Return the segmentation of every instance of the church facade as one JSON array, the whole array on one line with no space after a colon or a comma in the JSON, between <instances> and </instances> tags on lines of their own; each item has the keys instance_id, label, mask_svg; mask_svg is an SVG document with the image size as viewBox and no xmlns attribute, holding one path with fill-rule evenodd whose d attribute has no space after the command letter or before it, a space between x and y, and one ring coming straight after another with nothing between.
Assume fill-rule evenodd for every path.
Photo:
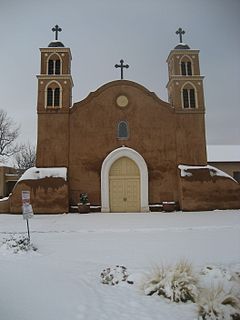
<instances>
[{"instance_id":1,"label":"church facade","mask_svg":"<svg viewBox=\"0 0 240 320\"><path fill-rule=\"evenodd\" d=\"M80 193L84 192L88 193L90 202L101 205L103 212L120 211L147 211L150 203L158 203L164 201L169 201L179 202L180 198L178 183L178 164L201 165L207 165L204 116L205 112L203 89L203 78L200 74L199 63L199 50L193 50L181 44L171 51L167 60L169 72L169 81L167 85L170 103L163 101L154 94L135 82L125 80L113 81L102 86L82 101L72 104L71 52L58 41L51 43L50 47L41 49L41 72L38 78L38 102L37 106L38 122L37 167L68 167L69 197L70 205L76 204L79 200Z\"/></svg>"},{"instance_id":2,"label":"church facade","mask_svg":"<svg viewBox=\"0 0 240 320\"><path fill-rule=\"evenodd\" d=\"M66 168L67 175L65 181L50 177L36 181L24 179L17 185L10 201L10 211L17 212L21 210L20 190L30 189L35 213L65 212L79 203L80 193L87 193L90 203L100 207L102 212L148 212L151 206L166 203L173 203L182 210L202 210L232 208L240 208L240 187L238 183L226 175L219 174L217 169L207 166L205 127L205 110L203 86L203 77L200 72L199 59L199 50L194 50L181 42L171 51L167 59L169 78L167 85L168 95L168 102L163 101L155 94L136 82L121 79L107 83L88 95L85 99L72 105L71 51L62 44L57 38L45 48L41 48L41 65L38 83L37 113L38 119L37 146L37 168ZM118 67L124 68L123 61Z\"/></svg>"}]
</instances>

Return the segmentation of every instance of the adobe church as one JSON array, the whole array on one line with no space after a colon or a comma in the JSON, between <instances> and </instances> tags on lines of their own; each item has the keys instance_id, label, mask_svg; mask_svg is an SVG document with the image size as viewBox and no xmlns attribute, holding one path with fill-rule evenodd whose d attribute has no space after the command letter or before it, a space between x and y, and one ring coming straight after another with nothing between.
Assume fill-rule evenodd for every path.
<instances>
[{"instance_id":1,"label":"adobe church","mask_svg":"<svg viewBox=\"0 0 240 320\"><path fill-rule=\"evenodd\" d=\"M21 208L21 190L30 190L33 208L36 213L48 213L69 212L71 207L78 204L80 193L87 193L91 204L99 206L101 212L147 212L156 205L172 202L181 210L202 210L240 208L240 185L231 177L215 168L207 165L205 126L205 109L203 83L203 77L200 72L199 59L199 50L192 49L182 41L183 30L179 28L176 32L180 38L180 42L169 54L167 61L169 80L167 84L168 102L163 101L154 93L137 83L123 79L124 69L128 67L122 59L115 67L120 68L121 80L109 82L89 94L87 98L72 105L72 94L73 82L71 74L71 50L58 40L59 27L52 28L56 35L55 41L51 42L46 48L41 48L41 68L38 77L38 91L37 108L38 122L37 145L37 168L30 169L41 173L41 168L54 168L55 175L38 176L35 180L24 175L15 188L9 202L11 212L19 212ZM66 168L66 177L61 177L56 174L58 168Z\"/></svg>"}]
</instances>

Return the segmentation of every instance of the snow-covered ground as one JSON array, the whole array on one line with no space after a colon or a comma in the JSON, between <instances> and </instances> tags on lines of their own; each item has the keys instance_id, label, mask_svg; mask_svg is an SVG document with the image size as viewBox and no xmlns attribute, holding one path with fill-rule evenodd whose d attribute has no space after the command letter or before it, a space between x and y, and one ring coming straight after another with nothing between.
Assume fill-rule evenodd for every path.
<instances>
[{"instance_id":1,"label":"snow-covered ground","mask_svg":"<svg viewBox=\"0 0 240 320\"><path fill-rule=\"evenodd\" d=\"M7 320L96 320L146 320L150 319L167 320L190 320L197 319L197 306L193 303L173 303L159 296L146 296L140 288L139 283L144 275L158 265L168 265L176 263L182 259L187 259L198 270L207 265L216 270L212 278L216 277L219 268L223 268L240 271L240 210L225 211L182 213L183 212L169 213L108 214L96 213L88 214L36 215L30 220L31 238L33 244L38 248L37 252L15 254L2 245L4 238L9 238L11 234L22 233L26 232L26 224L20 215L0 215L0 320ZM122 264L135 281L132 286L124 282L114 286L105 285L100 282L100 275L103 269Z\"/></svg>"}]
</instances>

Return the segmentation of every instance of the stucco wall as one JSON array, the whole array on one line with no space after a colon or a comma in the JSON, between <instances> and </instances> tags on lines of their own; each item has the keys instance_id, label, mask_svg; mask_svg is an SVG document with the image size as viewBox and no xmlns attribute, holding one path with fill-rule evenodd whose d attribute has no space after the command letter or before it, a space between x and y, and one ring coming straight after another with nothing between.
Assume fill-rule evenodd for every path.
<instances>
[{"instance_id":1,"label":"stucco wall","mask_svg":"<svg viewBox=\"0 0 240 320\"><path fill-rule=\"evenodd\" d=\"M4 198L6 199L1 199L0 202L0 213L9 213L10 211L10 209L9 198Z\"/></svg>"},{"instance_id":2,"label":"stucco wall","mask_svg":"<svg viewBox=\"0 0 240 320\"><path fill-rule=\"evenodd\" d=\"M69 148L68 150L69 142L69 121L68 114L60 113L59 114L57 110L54 114L52 110L50 110L46 113L38 113L38 131L37 150L36 165L39 167L57 167L68 166L68 156Z\"/></svg>"},{"instance_id":3,"label":"stucco wall","mask_svg":"<svg viewBox=\"0 0 240 320\"><path fill-rule=\"evenodd\" d=\"M177 163L184 163L190 165L206 165L207 163L206 149L205 132L205 115L202 113L192 113L191 110L189 112L177 113L176 118L176 137L177 159Z\"/></svg>"},{"instance_id":4,"label":"stucco wall","mask_svg":"<svg viewBox=\"0 0 240 320\"><path fill-rule=\"evenodd\" d=\"M225 209L240 209L240 184L236 182L230 178L211 174L209 169L205 168L206 169L188 169L187 171L188 175L181 177L179 169L180 191L182 195L182 198L180 202L181 209L185 211L200 211L204 210Z\"/></svg>"},{"instance_id":5,"label":"stucco wall","mask_svg":"<svg viewBox=\"0 0 240 320\"><path fill-rule=\"evenodd\" d=\"M101 193L100 186L100 176L102 163L107 155L115 149L123 145L137 151L144 159L148 167L149 179L149 203L165 201L179 201L177 170L178 157L177 153L181 154L180 159L186 163L206 164L204 118L202 114L191 114L184 119L184 114L176 114L173 108L167 103L159 99L155 94L150 92L142 86L130 81L120 80L105 85L89 95L86 99L74 105L70 112L69 172L70 203L77 203L80 192L88 192L91 203L100 204ZM129 129L129 139L120 141L117 136L117 123L122 120L128 121ZM116 100L119 95L125 95L129 101L129 105L123 108L116 105ZM181 138L185 140L180 143Z\"/></svg>"},{"instance_id":6,"label":"stucco wall","mask_svg":"<svg viewBox=\"0 0 240 320\"><path fill-rule=\"evenodd\" d=\"M22 180L18 182L15 186L12 194L9 199L10 199L10 213L22 213L22 196L21 194L23 190L30 191L31 203L32 204L34 213L64 213L69 211L68 192L68 186L66 181L62 178L45 177L46 178L34 180Z\"/></svg>"}]
</instances>

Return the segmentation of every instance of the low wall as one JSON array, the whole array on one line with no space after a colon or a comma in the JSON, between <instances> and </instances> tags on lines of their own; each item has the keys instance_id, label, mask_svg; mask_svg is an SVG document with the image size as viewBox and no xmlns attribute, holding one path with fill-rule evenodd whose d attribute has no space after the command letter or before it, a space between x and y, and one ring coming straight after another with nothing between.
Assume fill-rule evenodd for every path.
<instances>
[{"instance_id":1,"label":"low wall","mask_svg":"<svg viewBox=\"0 0 240 320\"><path fill-rule=\"evenodd\" d=\"M195 167L179 166L180 186L180 191L181 197L180 206L183 211L198 211L220 209L240 209L240 184L225 173L211 166L199 167Z\"/></svg>"},{"instance_id":2,"label":"low wall","mask_svg":"<svg viewBox=\"0 0 240 320\"><path fill-rule=\"evenodd\" d=\"M6 198L0 199L0 213L8 213L10 212L10 208L9 199L8 197Z\"/></svg>"},{"instance_id":3,"label":"low wall","mask_svg":"<svg viewBox=\"0 0 240 320\"><path fill-rule=\"evenodd\" d=\"M58 177L46 177L41 179L33 180L21 180L16 184L10 197L9 196L10 204L10 213L22 213L22 190L30 191L30 201L32 205L34 213L64 213L69 211L68 190L68 185L66 180L62 178Z\"/></svg>"}]
</instances>

